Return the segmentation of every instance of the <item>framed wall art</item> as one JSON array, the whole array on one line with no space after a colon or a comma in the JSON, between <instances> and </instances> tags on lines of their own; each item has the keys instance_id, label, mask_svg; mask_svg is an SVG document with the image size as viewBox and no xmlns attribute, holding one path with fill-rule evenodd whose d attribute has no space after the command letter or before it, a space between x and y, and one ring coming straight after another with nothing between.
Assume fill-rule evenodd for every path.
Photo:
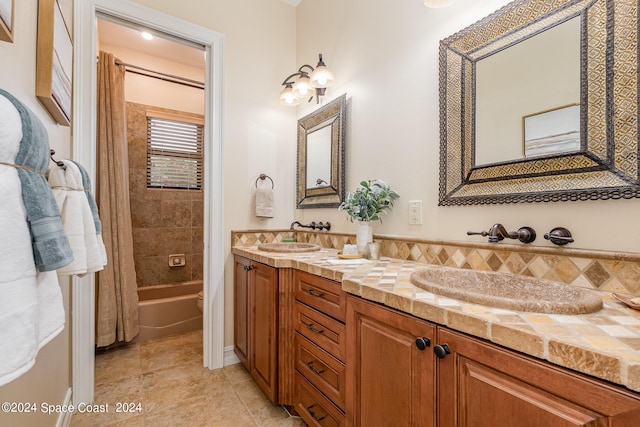
<instances>
[{"instance_id":1,"label":"framed wall art","mask_svg":"<svg viewBox=\"0 0 640 427\"><path fill-rule=\"evenodd\" d=\"M525 158L544 155L557 154L569 152L576 152L580 150L580 104L573 104L547 110L529 115L523 117L523 134L524 154Z\"/></svg>"},{"instance_id":2,"label":"framed wall art","mask_svg":"<svg viewBox=\"0 0 640 427\"><path fill-rule=\"evenodd\" d=\"M71 100L73 53L73 46L71 37L58 2L54 0L39 0L38 13L37 55L36 66L36 95L56 122L69 127L71 115Z\"/></svg>"},{"instance_id":3,"label":"framed wall art","mask_svg":"<svg viewBox=\"0 0 640 427\"><path fill-rule=\"evenodd\" d=\"M0 0L0 40L12 43L13 42L14 20L14 4L15 0Z\"/></svg>"}]
</instances>

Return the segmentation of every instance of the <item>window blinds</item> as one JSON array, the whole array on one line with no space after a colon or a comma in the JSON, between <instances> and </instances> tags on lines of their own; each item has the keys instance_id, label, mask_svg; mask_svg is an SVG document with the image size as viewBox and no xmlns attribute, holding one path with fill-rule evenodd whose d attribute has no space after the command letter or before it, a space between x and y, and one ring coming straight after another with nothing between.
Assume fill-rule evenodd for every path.
<instances>
[{"instance_id":1,"label":"window blinds","mask_svg":"<svg viewBox=\"0 0 640 427\"><path fill-rule=\"evenodd\" d=\"M198 190L202 189L203 173L203 124L151 116L147 116L147 188L164 188Z\"/></svg>"}]
</instances>

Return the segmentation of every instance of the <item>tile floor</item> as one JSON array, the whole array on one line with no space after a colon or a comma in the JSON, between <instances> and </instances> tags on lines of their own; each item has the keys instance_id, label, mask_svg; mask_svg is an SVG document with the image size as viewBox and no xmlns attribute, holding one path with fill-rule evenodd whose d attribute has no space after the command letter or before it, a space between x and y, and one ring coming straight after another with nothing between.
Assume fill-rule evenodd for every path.
<instances>
[{"instance_id":1,"label":"tile floor","mask_svg":"<svg viewBox=\"0 0 640 427\"><path fill-rule=\"evenodd\" d=\"M212 371L202 367L202 330L132 345L96 355L95 383L96 384L94 405L109 405L107 413L77 413L72 416L71 426L151 426L155 427L170 426L242 427L246 426L303 427L307 425L298 417L290 416L282 407L271 404L262 393L241 364L233 365ZM116 412L117 403L132 403L130 412Z\"/></svg>"}]
</instances>

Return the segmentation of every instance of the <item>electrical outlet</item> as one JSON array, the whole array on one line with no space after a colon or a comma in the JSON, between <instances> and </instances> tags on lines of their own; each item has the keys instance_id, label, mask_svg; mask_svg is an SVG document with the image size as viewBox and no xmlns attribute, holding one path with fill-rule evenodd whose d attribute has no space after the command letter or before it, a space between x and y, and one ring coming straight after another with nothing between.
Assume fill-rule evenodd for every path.
<instances>
[{"instance_id":1,"label":"electrical outlet","mask_svg":"<svg viewBox=\"0 0 640 427\"><path fill-rule=\"evenodd\" d=\"M413 201L409 201L409 224L418 225L422 224L422 200L417 200Z\"/></svg>"}]
</instances>

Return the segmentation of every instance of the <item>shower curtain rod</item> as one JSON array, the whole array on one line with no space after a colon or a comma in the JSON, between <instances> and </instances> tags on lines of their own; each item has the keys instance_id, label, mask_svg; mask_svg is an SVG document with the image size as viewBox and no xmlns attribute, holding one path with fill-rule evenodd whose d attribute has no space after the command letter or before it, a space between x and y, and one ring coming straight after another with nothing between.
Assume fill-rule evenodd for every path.
<instances>
[{"instance_id":1,"label":"shower curtain rod","mask_svg":"<svg viewBox=\"0 0 640 427\"><path fill-rule=\"evenodd\" d=\"M187 86L199 89L205 89L205 83L182 77L164 73L145 68L131 64L126 63L116 60L116 65L122 65L126 67L126 71L145 76L173 83Z\"/></svg>"}]
</instances>

